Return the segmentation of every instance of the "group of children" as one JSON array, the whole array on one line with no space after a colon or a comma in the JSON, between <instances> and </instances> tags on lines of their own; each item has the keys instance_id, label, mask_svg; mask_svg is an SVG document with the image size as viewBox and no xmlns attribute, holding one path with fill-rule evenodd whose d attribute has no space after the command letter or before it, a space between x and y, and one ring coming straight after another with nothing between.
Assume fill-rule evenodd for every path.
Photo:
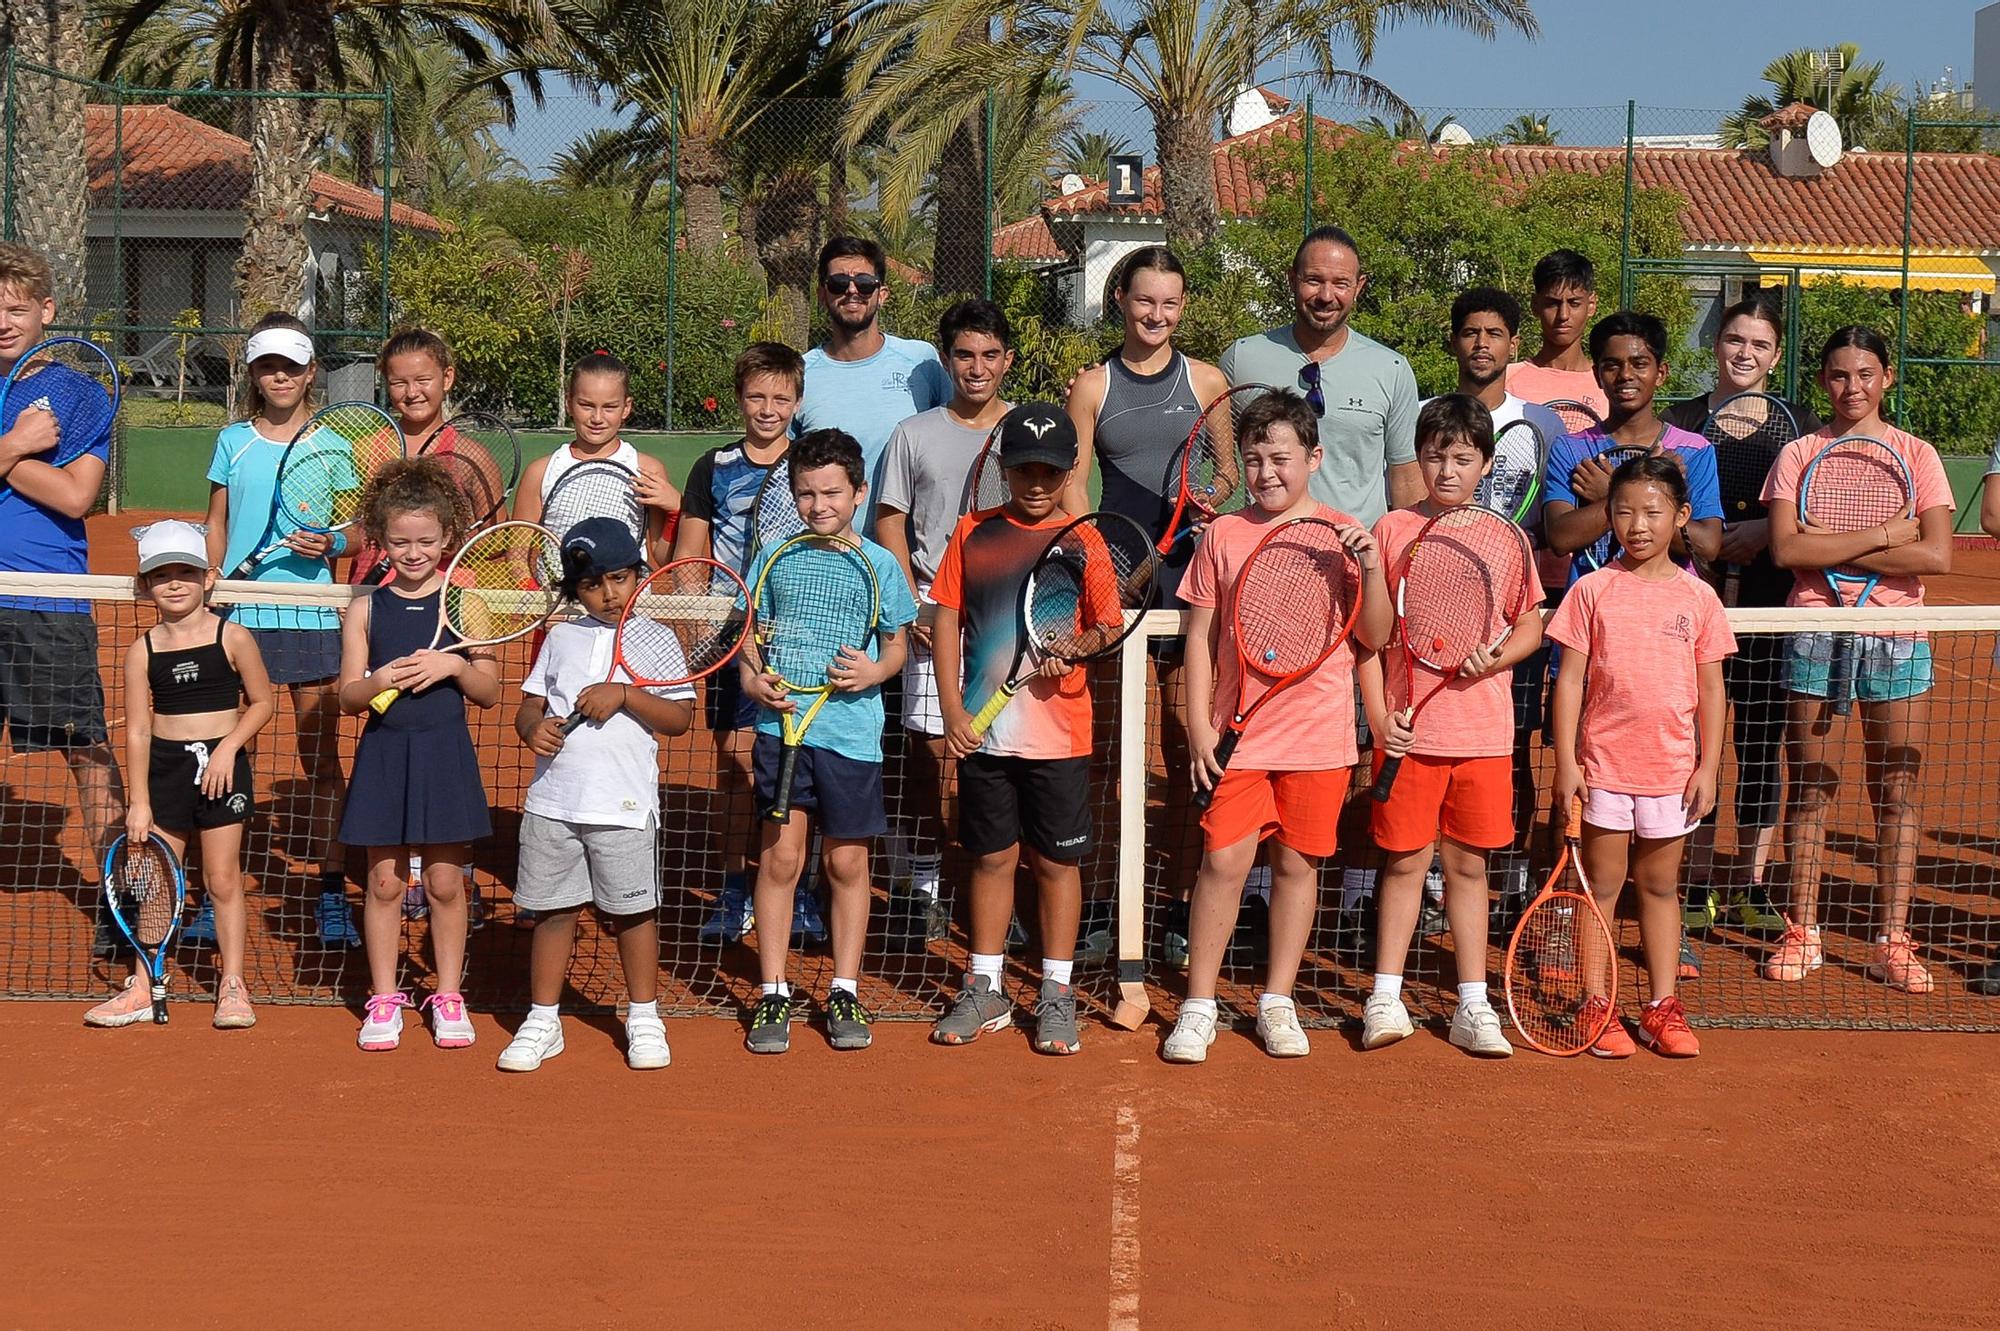
<instances>
[{"instance_id":1,"label":"group of children","mask_svg":"<svg viewBox=\"0 0 2000 1331\"><path fill-rule=\"evenodd\" d=\"M1663 422L1653 403L1667 376L1665 328L1626 311L1595 321L1588 279L1560 261L1537 277L1544 341L1536 364L1511 363L1518 306L1463 298L1452 314L1462 380L1418 413L1415 445L1424 498L1367 526L1314 497L1322 417L1310 394L1275 387L1242 413L1234 435L1249 503L1206 527L1182 578L1187 779L1212 795L1187 919L1188 994L1162 1052L1170 1062L1201 1062L1217 1034L1216 982L1249 874L1269 867L1269 956L1256 1033L1274 1057L1309 1052L1291 995L1359 753L1353 726L1324 724L1363 703L1379 764L1404 760L1392 798L1372 811L1372 838L1385 857L1363 1046L1376 1049L1413 1033L1401 981L1435 854L1460 982L1449 1039L1482 1057L1511 1052L1486 988L1489 859L1521 838L1522 675L1539 699L1545 647L1556 647L1549 721L1557 810L1582 803L1587 873L1609 915L1628 878L1637 884L1648 993L1632 1030L1664 1055L1699 1052L1677 994L1683 848L1715 804L1727 705L1722 664L1736 649L1715 590L1694 571L1728 542L1707 441ZM898 679L929 820L971 855L968 975L931 1038L964 1045L1015 1020L1001 977L1018 864L1031 868L1043 948L1033 1046L1054 1055L1081 1048L1071 969L1086 904L1078 865L1091 848L1092 714L1086 670L1052 665L980 737L969 716L1005 677L1026 570L1081 503L1074 412L1004 399L1012 331L991 302L965 301L944 315L938 341L952 399L898 426L875 496L862 446L838 428L792 434L806 386L803 360L778 344L753 344L734 369L745 438L702 455L683 493L618 434L632 408L623 365L600 353L579 364L567 388L577 439L528 469L513 514L532 520L561 472L590 459L620 460L634 471L647 529L591 518L562 533L563 590L579 613L549 629L523 687L514 730L536 759L522 819L516 905L534 914L529 1012L498 1064L527 1072L564 1047L557 1004L584 904L612 922L627 984L627 1059L634 1068L665 1067L670 1053L657 1009L658 739L693 727L695 690L637 688L610 673L617 618L650 566L695 555L757 573L753 507L765 476L782 460L803 528L859 544L883 589L878 625L811 733L792 802L819 830L835 972L824 1018L834 1048L865 1048L872 1019L857 986L870 900L869 844L887 831L881 770L885 683ZM407 863L421 856L438 983L427 1003L439 1047L474 1042L462 995L469 846L491 831L465 708L497 705L502 685L491 654L431 649L443 567L471 524L463 498L434 459L396 462L368 480L360 527L387 580L343 613L273 603L217 615L206 593L259 542L283 445L310 410L313 344L296 319L263 319L246 347L248 417L218 437L208 528L167 521L140 532L140 590L160 619L127 653L129 834L160 830L180 849L197 834L222 973L214 1024L249 1026L239 845L253 803L245 747L271 718L274 685L292 689L304 768L323 802L321 936L352 941L340 871L349 846L368 861L361 930L371 973L360 1047L394 1049L410 1002L396 980ZM1764 489L1770 555L1794 573L1793 604L1824 604L1817 570L1841 562L1883 574L1877 604L1914 604L1921 574L1948 568L1949 493L1934 451L1881 419L1891 362L1875 333L1843 328L1820 358L1834 419L1777 456ZM1550 556L1503 648L1477 654L1413 730L1391 596L1405 552L1426 520L1475 499L1493 464L1497 395L1514 386L1595 404L1603 424L1566 432L1553 449L1532 534ZM1234 667L1230 591L1263 531L1299 516L1334 522L1363 572L1363 609L1350 643L1266 711L1224 772L1214 758L1222 724L1259 685ZM1911 734L1930 675L1925 645L1894 638L1865 656L1859 691L1870 745L1885 756L1882 928L1872 975L1914 993L1929 988L1907 932ZM747 1025L751 1051L784 1052L797 1005L785 972L808 871L806 819L771 822L729 850L711 938L758 932L761 992ZM1796 980L1820 965L1815 874L1835 769L1811 758L1828 733L1825 635L1798 635L1784 668L1793 728L1794 911L1767 974ZM1857 536L1817 532L1797 516L1803 464L1832 437L1860 432L1888 441L1916 476L1917 517ZM733 830L774 802L780 713L794 706L752 651L704 691ZM411 329L390 340L379 361L391 404L413 439L436 423L452 385L452 355L436 334ZM347 542L300 533L254 574L267 583L324 583ZM963 513L967 475L992 437L1010 496L1000 507ZM86 1017L109 1026L147 1020L145 985L132 983ZM339 715L367 715L343 806L334 740ZM938 900L938 847L917 847L918 890ZM1614 1018L1592 1052L1629 1056L1633 1032ZM1543 628L1543 583L1553 569L1568 587ZM1649 450L1613 470L1599 456L1623 443ZM386 684L407 696L378 714L368 705ZM1609 534L1614 553L1600 568L1582 555Z\"/></svg>"}]
</instances>

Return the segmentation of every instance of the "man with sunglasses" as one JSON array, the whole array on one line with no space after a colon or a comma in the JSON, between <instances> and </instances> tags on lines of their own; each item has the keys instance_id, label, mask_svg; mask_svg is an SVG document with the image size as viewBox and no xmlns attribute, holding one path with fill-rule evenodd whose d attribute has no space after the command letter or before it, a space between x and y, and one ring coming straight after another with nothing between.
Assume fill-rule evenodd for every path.
<instances>
[{"instance_id":1,"label":"man with sunglasses","mask_svg":"<svg viewBox=\"0 0 2000 1331\"><path fill-rule=\"evenodd\" d=\"M791 430L795 438L822 428L839 428L861 444L870 495L878 493L882 460L895 427L906 418L942 405L952 398L952 388L934 347L928 342L892 336L879 327L879 314L885 298L886 257L881 245L864 238L836 234L824 244L818 259L818 294L828 322L827 341L805 353L804 393ZM855 519L863 535L873 529L873 504Z\"/></svg>"},{"instance_id":2,"label":"man with sunglasses","mask_svg":"<svg viewBox=\"0 0 2000 1331\"><path fill-rule=\"evenodd\" d=\"M1326 461L1311 479L1311 490L1321 501L1371 526L1390 508L1416 504L1426 493L1416 462L1415 425L1420 399L1412 370L1404 357L1352 328L1348 321L1367 284L1353 238L1338 227L1324 226L1309 233L1296 250L1288 275L1296 309L1292 323L1236 340L1218 362L1231 385L1258 383L1300 391L1320 417L1319 435Z\"/></svg>"}]
</instances>

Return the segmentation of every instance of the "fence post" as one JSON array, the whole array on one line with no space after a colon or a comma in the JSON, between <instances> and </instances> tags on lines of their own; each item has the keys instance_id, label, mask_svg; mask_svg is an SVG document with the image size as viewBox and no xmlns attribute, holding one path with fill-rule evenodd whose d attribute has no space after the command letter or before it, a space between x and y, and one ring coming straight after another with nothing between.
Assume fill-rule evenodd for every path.
<instances>
[{"instance_id":1,"label":"fence post","mask_svg":"<svg viewBox=\"0 0 2000 1331\"><path fill-rule=\"evenodd\" d=\"M1628 100L1627 111L1621 235L1620 276L1620 308L1631 308L1634 298L1634 285L1630 269L1632 245L1636 139L1636 100Z\"/></svg>"},{"instance_id":2,"label":"fence post","mask_svg":"<svg viewBox=\"0 0 2000 1331\"><path fill-rule=\"evenodd\" d=\"M678 208L679 204L678 173L679 120L677 98L669 101L669 124L666 241L667 250L664 373L664 429L671 431L674 427L676 348L676 320L678 265Z\"/></svg>"},{"instance_id":3,"label":"fence post","mask_svg":"<svg viewBox=\"0 0 2000 1331\"><path fill-rule=\"evenodd\" d=\"M122 328L128 308L124 283L124 259L122 229L123 213L123 184L124 172L122 136L126 89L125 81L120 77L113 82L113 132L112 171L113 180L112 223L112 271L111 298L116 318L115 326ZM88 196L86 182L86 209Z\"/></svg>"},{"instance_id":4,"label":"fence post","mask_svg":"<svg viewBox=\"0 0 2000 1331\"><path fill-rule=\"evenodd\" d=\"M1304 199L1302 221L1302 235L1308 235L1313 231L1315 223L1315 193L1316 117L1313 91L1308 89L1305 100L1304 155Z\"/></svg>"},{"instance_id":5,"label":"fence post","mask_svg":"<svg viewBox=\"0 0 2000 1331\"><path fill-rule=\"evenodd\" d=\"M393 118L393 84L385 82L381 102L383 151L381 168L382 194L381 264L380 287L380 317L381 335L385 342L391 331L392 310L391 285L393 234L392 224L394 139Z\"/></svg>"},{"instance_id":6,"label":"fence post","mask_svg":"<svg viewBox=\"0 0 2000 1331\"><path fill-rule=\"evenodd\" d=\"M1908 393L1903 366L1907 356L1909 328L1910 275L1912 256L1915 154L1917 141L1918 113L1914 104L1907 113L1906 128L1904 201L1896 360L1896 425L1904 429L1906 422Z\"/></svg>"},{"instance_id":7,"label":"fence post","mask_svg":"<svg viewBox=\"0 0 2000 1331\"><path fill-rule=\"evenodd\" d=\"M5 145L4 150L4 164L0 164L0 171L4 171L4 178L0 178L0 237L12 241L15 237L14 184L15 180L16 130L15 113L17 49L10 45L6 53L4 124Z\"/></svg>"},{"instance_id":8,"label":"fence post","mask_svg":"<svg viewBox=\"0 0 2000 1331\"><path fill-rule=\"evenodd\" d=\"M985 95L983 159L984 180L983 185L984 217L983 236L983 294L986 299L991 300L993 291L993 255L995 232L995 197L994 146L996 123L996 102L990 86Z\"/></svg>"}]
</instances>

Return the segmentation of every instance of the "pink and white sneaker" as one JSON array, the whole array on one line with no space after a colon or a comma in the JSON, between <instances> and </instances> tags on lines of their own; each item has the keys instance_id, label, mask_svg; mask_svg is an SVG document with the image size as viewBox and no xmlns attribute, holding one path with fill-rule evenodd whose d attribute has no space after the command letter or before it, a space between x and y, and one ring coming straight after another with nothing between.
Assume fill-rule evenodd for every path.
<instances>
[{"instance_id":1,"label":"pink and white sneaker","mask_svg":"<svg viewBox=\"0 0 2000 1331\"><path fill-rule=\"evenodd\" d=\"M457 992L433 994L423 1005L430 1010L434 1044L440 1048L452 1049L469 1047L475 1043L475 1030L469 1018L462 995Z\"/></svg>"},{"instance_id":2,"label":"pink and white sneaker","mask_svg":"<svg viewBox=\"0 0 2000 1331\"><path fill-rule=\"evenodd\" d=\"M358 1045L363 1050L373 1052L391 1051L398 1047L403 1026L402 1009L412 1006L409 996L400 992L370 994L365 1004L364 1019L358 1035Z\"/></svg>"},{"instance_id":3,"label":"pink and white sneaker","mask_svg":"<svg viewBox=\"0 0 2000 1331\"><path fill-rule=\"evenodd\" d=\"M153 1019L150 983L141 983L135 975L126 979L119 993L89 1009L83 1018L87 1025L103 1028L116 1028L138 1023L150 1023Z\"/></svg>"}]
</instances>

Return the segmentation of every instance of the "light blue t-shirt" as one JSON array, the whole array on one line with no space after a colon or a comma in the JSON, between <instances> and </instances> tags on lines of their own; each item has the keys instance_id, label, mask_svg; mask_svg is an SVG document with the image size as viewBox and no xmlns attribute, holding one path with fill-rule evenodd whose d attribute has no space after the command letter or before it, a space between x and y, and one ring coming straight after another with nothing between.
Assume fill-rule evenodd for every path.
<instances>
[{"instance_id":1,"label":"light blue t-shirt","mask_svg":"<svg viewBox=\"0 0 2000 1331\"><path fill-rule=\"evenodd\" d=\"M247 557L275 539L269 532L277 473L287 445L262 436L248 420L230 424L220 431L207 475L209 482L226 487L228 493L226 546L220 572L229 577ZM241 605L230 614L234 621L249 629L338 629L338 615L329 609L251 604ZM332 584L331 568L325 561L306 558L287 549L279 549L256 566L247 575L255 582L274 584Z\"/></svg>"},{"instance_id":2,"label":"light blue t-shirt","mask_svg":"<svg viewBox=\"0 0 2000 1331\"><path fill-rule=\"evenodd\" d=\"M929 343L885 334L884 346L866 360L834 360L819 346L805 353L805 390L791 430L795 438L814 430L837 427L854 437L861 446L870 493L864 512L856 514L856 529L864 536L872 530L872 512L883 459L894 428L907 417L946 404L952 397L950 382L934 348Z\"/></svg>"},{"instance_id":3,"label":"light blue t-shirt","mask_svg":"<svg viewBox=\"0 0 2000 1331\"><path fill-rule=\"evenodd\" d=\"M858 693L831 692L802 740L803 746L824 749L855 761L881 763L885 712L879 685ZM879 593L878 630L864 646L870 659L880 660L880 634L905 627L917 618L913 595L899 564L884 548L864 538L860 546L874 573ZM782 731L777 712L762 710L756 728L759 733L778 737ZM786 560L842 560L852 557L831 551L812 550L787 555ZM764 550L753 561L747 583L755 589L774 550ZM786 577L784 564L774 574L774 580ZM809 578L814 564L808 562L801 571Z\"/></svg>"}]
</instances>

